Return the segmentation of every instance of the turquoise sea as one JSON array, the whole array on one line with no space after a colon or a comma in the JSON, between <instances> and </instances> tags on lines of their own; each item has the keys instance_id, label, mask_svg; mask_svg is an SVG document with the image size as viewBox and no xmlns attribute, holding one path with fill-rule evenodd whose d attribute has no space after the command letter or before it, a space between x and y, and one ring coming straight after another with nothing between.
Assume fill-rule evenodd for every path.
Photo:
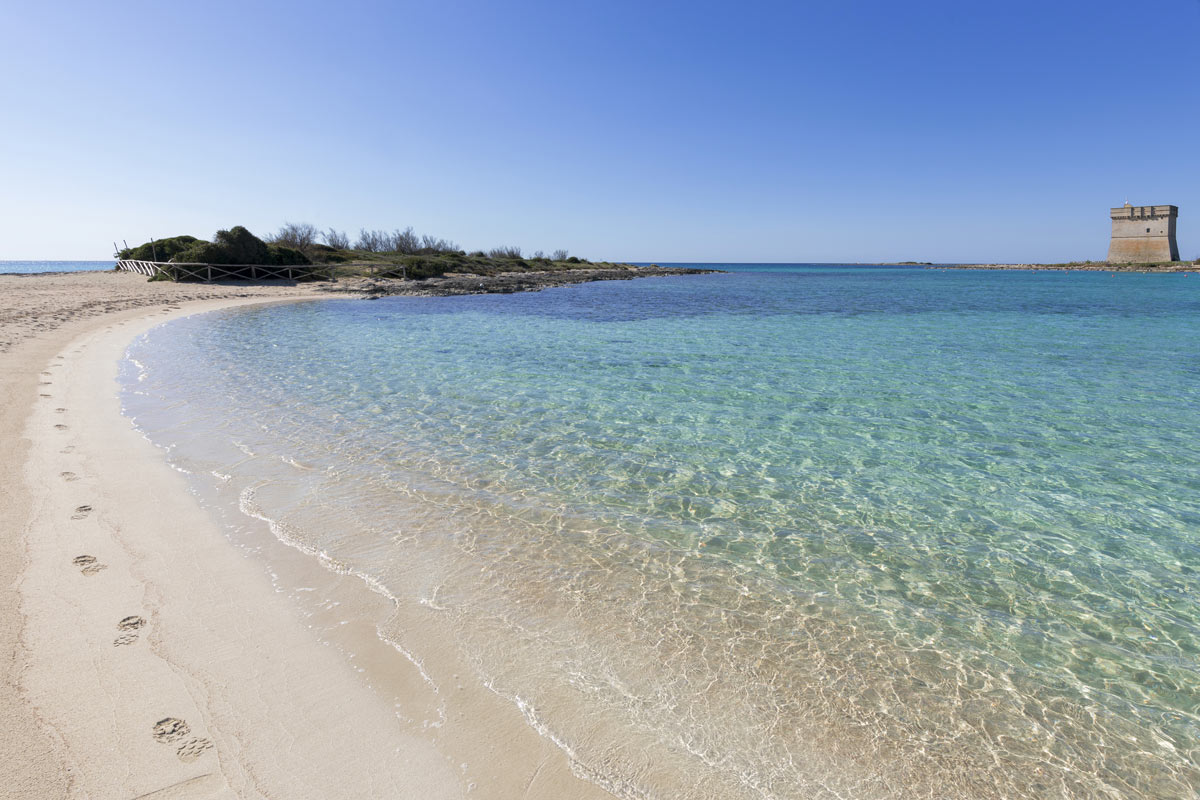
<instances>
[{"instance_id":1,"label":"turquoise sea","mask_svg":"<svg viewBox=\"0 0 1200 800\"><path fill-rule=\"evenodd\" d=\"M198 484L219 484L288 543L362 577L398 604L435 614L443 637L472 658L477 680L514 704L573 758L578 771L622 797L873 798L1187 798L1200 792L1200 275L976 271L825 265L728 265L730 273L590 284L529 294L329 301L212 313L165 323L134 343L123 371L125 411ZM380 631L420 657L400 625Z\"/></svg>"},{"instance_id":2,"label":"turquoise sea","mask_svg":"<svg viewBox=\"0 0 1200 800\"><path fill-rule=\"evenodd\" d=\"M103 261L37 261L0 260L0 274L33 274L44 273L110 270L115 267L115 261L111 260Z\"/></svg>"}]
</instances>

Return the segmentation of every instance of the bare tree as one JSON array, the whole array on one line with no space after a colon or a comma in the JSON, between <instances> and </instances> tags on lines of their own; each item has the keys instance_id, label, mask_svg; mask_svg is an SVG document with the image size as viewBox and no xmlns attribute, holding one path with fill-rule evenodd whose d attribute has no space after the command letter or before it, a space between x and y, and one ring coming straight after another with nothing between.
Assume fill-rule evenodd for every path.
<instances>
[{"instance_id":1,"label":"bare tree","mask_svg":"<svg viewBox=\"0 0 1200 800\"><path fill-rule=\"evenodd\" d=\"M327 245L335 249L344 250L349 249L350 245L349 239L344 231L339 231L331 227L323 235Z\"/></svg>"},{"instance_id":2,"label":"bare tree","mask_svg":"<svg viewBox=\"0 0 1200 800\"><path fill-rule=\"evenodd\" d=\"M355 249L362 250L369 252L384 252L391 249L392 236L385 231L379 230L369 230L365 229L360 229L360 233L358 239L355 244Z\"/></svg>"},{"instance_id":3,"label":"bare tree","mask_svg":"<svg viewBox=\"0 0 1200 800\"><path fill-rule=\"evenodd\" d=\"M397 229L390 234L389 250L405 254L416 254L421 248L421 243L419 237L414 233L413 228L410 226L402 231Z\"/></svg>"},{"instance_id":4,"label":"bare tree","mask_svg":"<svg viewBox=\"0 0 1200 800\"><path fill-rule=\"evenodd\" d=\"M456 252L460 250L459 246L454 242L441 238L435 237L428 235L421 236L422 253L429 254L434 254Z\"/></svg>"},{"instance_id":5,"label":"bare tree","mask_svg":"<svg viewBox=\"0 0 1200 800\"><path fill-rule=\"evenodd\" d=\"M522 248L514 246L503 246L492 249L488 251L488 256L492 258L501 259L518 259L522 258Z\"/></svg>"},{"instance_id":6,"label":"bare tree","mask_svg":"<svg viewBox=\"0 0 1200 800\"><path fill-rule=\"evenodd\" d=\"M314 225L307 223L299 223L285 222L276 234L267 238L269 243L301 250L307 250L315 244L320 236L320 232Z\"/></svg>"},{"instance_id":7,"label":"bare tree","mask_svg":"<svg viewBox=\"0 0 1200 800\"><path fill-rule=\"evenodd\" d=\"M534 254L530 257L535 260L548 260L543 250L538 250L533 253Z\"/></svg>"},{"instance_id":8,"label":"bare tree","mask_svg":"<svg viewBox=\"0 0 1200 800\"><path fill-rule=\"evenodd\" d=\"M568 258L569 254L566 249L557 249L552 253L551 258L554 261L564 261Z\"/></svg>"}]
</instances>

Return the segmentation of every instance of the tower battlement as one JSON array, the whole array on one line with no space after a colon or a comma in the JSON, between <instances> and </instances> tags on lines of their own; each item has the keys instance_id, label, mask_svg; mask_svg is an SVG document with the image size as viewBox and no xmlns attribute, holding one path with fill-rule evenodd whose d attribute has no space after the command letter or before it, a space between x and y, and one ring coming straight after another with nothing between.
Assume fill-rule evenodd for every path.
<instances>
[{"instance_id":1,"label":"tower battlement","mask_svg":"<svg viewBox=\"0 0 1200 800\"><path fill-rule=\"evenodd\" d=\"M1178 261L1179 253L1176 238L1176 222L1179 209L1174 205L1132 206L1127 203L1123 206L1110 209L1112 232L1107 261L1117 263Z\"/></svg>"}]
</instances>

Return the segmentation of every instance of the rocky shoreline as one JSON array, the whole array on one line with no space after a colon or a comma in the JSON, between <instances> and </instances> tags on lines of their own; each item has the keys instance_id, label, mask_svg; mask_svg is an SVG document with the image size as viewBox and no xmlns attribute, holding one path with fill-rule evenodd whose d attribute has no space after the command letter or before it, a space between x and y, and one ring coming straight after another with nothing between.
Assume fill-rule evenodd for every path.
<instances>
[{"instance_id":1,"label":"rocky shoreline","mask_svg":"<svg viewBox=\"0 0 1200 800\"><path fill-rule=\"evenodd\" d=\"M1179 273L1200 272L1200 264L1189 262L1177 262L1158 264L1114 264L1107 262L1078 262L1076 263L1044 264L944 264L927 266L926 269L942 270L947 269L1012 270L1083 271L1162 273Z\"/></svg>"},{"instance_id":2,"label":"rocky shoreline","mask_svg":"<svg viewBox=\"0 0 1200 800\"><path fill-rule=\"evenodd\" d=\"M423 280L409 280L369 277L341 279L331 284L310 284L315 291L362 295L370 299L386 296L448 296L474 294L529 292L550 288L588 282L670 276L718 273L722 270L686 268L648 267L636 267L588 268L548 271L508 272L489 276L464 273L452 273Z\"/></svg>"}]
</instances>

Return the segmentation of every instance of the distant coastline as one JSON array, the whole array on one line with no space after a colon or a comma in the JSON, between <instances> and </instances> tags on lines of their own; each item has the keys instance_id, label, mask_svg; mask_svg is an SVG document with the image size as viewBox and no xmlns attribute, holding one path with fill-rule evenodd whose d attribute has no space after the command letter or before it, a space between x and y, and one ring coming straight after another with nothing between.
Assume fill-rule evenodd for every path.
<instances>
[{"instance_id":1,"label":"distant coastline","mask_svg":"<svg viewBox=\"0 0 1200 800\"><path fill-rule=\"evenodd\" d=\"M1126 272L1158 273L1191 272L1200 272L1200 264L1189 261L1141 264L1137 263L1115 264L1108 262L1085 262L1042 264L943 264L926 266L927 269L1023 270Z\"/></svg>"},{"instance_id":2,"label":"distant coastline","mask_svg":"<svg viewBox=\"0 0 1200 800\"><path fill-rule=\"evenodd\" d=\"M112 270L115 264L114 259L102 260L0 260L0 275L31 275L57 273L90 272Z\"/></svg>"}]
</instances>

